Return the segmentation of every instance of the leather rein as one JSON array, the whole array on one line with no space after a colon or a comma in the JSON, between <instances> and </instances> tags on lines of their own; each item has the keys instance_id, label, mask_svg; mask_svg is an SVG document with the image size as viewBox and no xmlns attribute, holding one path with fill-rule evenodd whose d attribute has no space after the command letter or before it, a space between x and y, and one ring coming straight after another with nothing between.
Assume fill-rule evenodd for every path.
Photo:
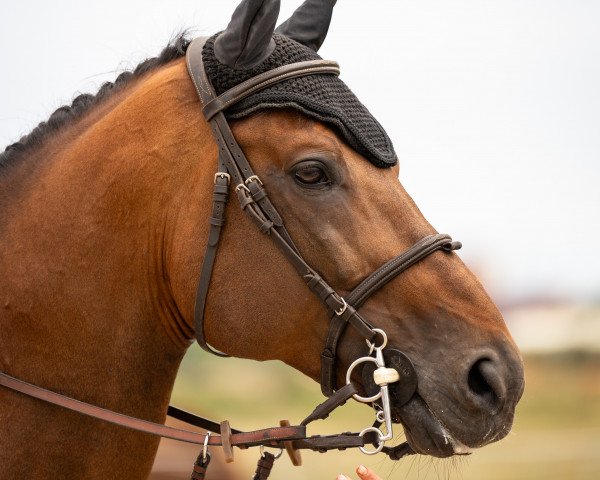
<instances>
[{"instance_id":1,"label":"leather rein","mask_svg":"<svg viewBox=\"0 0 600 480\"><path fill-rule=\"evenodd\" d=\"M186 54L188 70L203 106L202 111L210 126L218 147L218 164L214 179L213 200L208 241L200 273L195 305L195 331L199 345L208 352L221 356L228 356L208 345L204 333L204 311L221 231L225 221L225 207L232 184L242 209L261 232L269 236L292 265L311 291L322 301L330 318L329 328L321 358L321 390L328 398L297 426L291 426L285 419L276 427L248 432L232 429L227 421L217 423L169 405L168 415L209 432L203 433L180 429L128 416L76 400L23 381L0 372L0 385L31 397L134 430L203 446L191 478L203 479L209 460L208 446L223 446L226 460L233 461L233 447L245 448L256 446L286 449L295 466L301 463L298 449L309 449L321 452L333 449L360 448L364 453L371 454L382 451L395 460L413 452L406 443L393 447L385 447L384 443L392 437L389 390L396 385L404 386L402 400L405 404L416 391L416 376L413 365L405 355L398 351L390 369L386 367L387 337L383 331L372 326L358 311L370 296L402 272L437 250L451 251L461 247L460 242L453 242L450 236L443 234L429 235L401 254L382 265L361 282L345 298L340 295L305 261L285 228L282 218L270 200L261 180L254 172L236 140L224 115L224 110L257 91L287 79L308 75L339 75L339 66L334 61L316 60L288 64L256 76L217 96L205 72L202 60L202 50L207 38L196 38L189 46ZM378 411L375 424L358 433L347 433L325 436L306 436L306 425L318 419L324 419L334 410L351 398L373 405ZM336 390L335 383L337 348L347 325L351 325L367 342L370 349L369 354L354 361L347 372L346 385ZM373 376L377 392L369 397L360 397L350 379L353 369L361 363L374 363L376 368ZM254 478L265 479L276 457L261 450L261 459ZM365 450L367 445L374 445L376 450ZM385 423L385 433L379 428Z\"/></svg>"}]
</instances>

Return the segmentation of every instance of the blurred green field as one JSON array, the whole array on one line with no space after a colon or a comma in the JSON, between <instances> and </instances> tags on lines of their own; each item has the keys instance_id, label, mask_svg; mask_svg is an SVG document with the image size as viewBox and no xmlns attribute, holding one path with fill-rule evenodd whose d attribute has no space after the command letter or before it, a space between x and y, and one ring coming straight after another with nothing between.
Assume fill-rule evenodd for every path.
<instances>
[{"instance_id":1,"label":"blurred green field","mask_svg":"<svg viewBox=\"0 0 600 480\"><path fill-rule=\"evenodd\" d=\"M323 453L303 452L304 466L294 468L285 456L276 463L272 476L273 480L313 479L334 479L338 473L352 474L357 464L363 463L377 470L383 479L455 479L459 480L494 479L600 479L600 354L571 353L551 356L526 356L526 390L518 409L512 433L501 442L484 448L469 457L443 460L414 456L395 462L377 456L369 457L352 451ZM286 418L293 423L299 421L322 399L318 385L292 369L278 362L261 363L245 360L215 358L193 347L185 359L175 386L172 403L218 420L228 419L233 426L243 429L254 429L278 424L279 420ZM154 479L187 479L196 449L166 442L161 447L155 466ZM331 433L361 429L372 421L372 411L365 406L350 402L327 420L313 424L309 433ZM254 448L249 451L236 450L236 461L220 470L216 467L212 478L250 478L258 453ZM404 438L398 425L398 442Z\"/></svg>"}]
</instances>

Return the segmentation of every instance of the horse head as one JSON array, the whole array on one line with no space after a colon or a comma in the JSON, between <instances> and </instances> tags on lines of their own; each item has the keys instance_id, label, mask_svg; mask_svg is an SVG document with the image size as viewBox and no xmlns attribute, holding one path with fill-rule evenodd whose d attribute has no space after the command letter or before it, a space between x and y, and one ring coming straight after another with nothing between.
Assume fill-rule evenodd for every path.
<instances>
[{"instance_id":1,"label":"horse head","mask_svg":"<svg viewBox=\"0 0 600 480\"><path fill-rule=\"evenodd\" d=\"M0 372L90 403L155 422L163 422L179 362L194 339L213 352L260 360L279 359L319 382L327 396L350 381L364 398L379 389L386 420L402 423L412 451L442 457L463 453L504 437L508 432L524 386L522 360L501 315L475 276L453 251L459 244L435 232L400 183L398 162L390 139L381 126L338 77L338 64L321 60L317 52L327 33L335 1L307 0L287 21L275 29L279 6L276 0L243 0L224 32L191 44L182 37L159 56L103 86L97 96L81 95L0 155L0 272L2 296ZM1 389L0 412L10 412L0 424L0 458L6 478L22 476L24 464L35 478L82 477L93 471L98 478L146 478L159 442L139 433L56 410L55 406L20 397L18 415L12 415L17 393ZM373 361L389 375L373 375ZM86 444L97 456L80 455ZM370 359L347 373L357 359Z\"/></svg>"},{"instance_id":2,"label":"horse head","mask_svg":"<svg viewBox=\"0 0 600 480\"><path fill-rule=\"evenodd\" d=\"M235 101L223 108L236 141L280 215L299 255L343 297L374 270L435 232L402 186L395 154L386 133L337 77L317 74L303 78L287 80ZM465 452L503 438L510 429L516 405L523 391L522 360L499 311L474 275L454 253L439 249L390 281L361 306L360 313L370 325L387 333L389 348L409 358L416 373L416 391L406 399L391 395L394 421L402 423L413 451L442 457ZM240 357L281 360L323 384L323 347L329 334L329 320L322 303L309 290L286 257L238 210L232 212L226 223L207 301L204 325L196 325L196 333L218 350ZM201 49L207 77L218 95L250 79L293 62L320 59L316 52L327 34L334 2L307 1L274 32L279 1L242 1L226 30L208 40ZM336 386L343 385L349 364L367 354L364 338L353 329L347 329L334 353ZM369 390L369 378L356 372L352 379L364 390ZM212 162L216 165L218 153L215 149ZM330 385L323 390L331 394Z\"/></svg>"}]
</instances>

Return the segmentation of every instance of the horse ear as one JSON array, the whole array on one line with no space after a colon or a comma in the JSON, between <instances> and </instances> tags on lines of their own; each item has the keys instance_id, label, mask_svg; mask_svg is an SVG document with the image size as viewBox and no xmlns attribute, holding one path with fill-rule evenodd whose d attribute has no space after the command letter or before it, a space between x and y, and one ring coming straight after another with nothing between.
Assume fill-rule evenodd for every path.
<instances>
[{"instance_id":1,"label":"horse ear","mask_svg":"<svg viewBox=\"0 0 600 480\"><path fill-rule=\"evenodd\" d=\"M243 0L234 12L228 26L215 40L214 50L216 58L222 63L237 69L249 69L255 67L267 58L275 48L275 43L272 36L279 13L280 0Z\"/></svg>"},{"instance_id":2,"label":"horse ear","mask_svg":"<svg viewBox=\"0 0 600 480\"><path fill-rule=\"evenodd\" d=\"M280 25L275 31L288 37L316 51L320 48L327 34L331 20L333 8L337 0L306 0L292 15L289 19Z\"/></svg>"}]
</instances>

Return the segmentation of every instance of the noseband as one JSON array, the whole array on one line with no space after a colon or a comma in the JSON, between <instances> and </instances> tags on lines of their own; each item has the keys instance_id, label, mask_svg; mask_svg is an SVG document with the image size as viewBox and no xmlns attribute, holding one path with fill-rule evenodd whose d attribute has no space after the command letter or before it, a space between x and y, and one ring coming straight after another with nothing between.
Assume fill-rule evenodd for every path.
<instances>
[{"instance_id":1,"label":"noseband","mask_svg":"<svg viewBox=\"0 0 600 480\"><path fill-rule=\"evenodd\" d=\"M208 446L222 445L227 461L233 461L233 446L244 448L260 445L286 449L295 465L300 465L299 448L323 452L333 449L359 448L368 455L382 451L395 460L413 452L406 443L393 447L384 447L385 442L393 438L389 388L394 392L395 407L404 404L413 396L417 386L416 373L410 360L401 351L387 348L386 333L365 320L358 310L373 294L398 275L437 250L450 251L461 248L461 244L445 234L435 234L425 237L406 251L381 266L362 281L345 298L340 295L305 261L286 230L281 216L271 202L259 177L255 174L233 134L223 112L239 101L267 87L291 78L309 75L339 75L339 66L334 62L321 60L307 61L285 65L256 76L217 96L205 72L202 59L202 50L207 38L197 38L187 48L188 70L203 105L203 113L210 126L218 147L218 164L214 179L213 201L208 241L201 269L195 304L195 328L198 344L214 355L228 356L207 344L204 333L204 320L206 301L222 228L229 191L232 184L242 209L261 232L269 236L311 290L324 305L330 318L329 328L321 358L321 390L328 398L296 427L283 420L279 427L247 432L232 429L227 421L217 423L170 406L167 414L177 419L219 434L201 433L179 429L131 417L76 400L28 383L0 372L0 385L43 401L128 428L203 446L192 474L192 479L203 480L210 458ZM327 436L306 436L306 424L327 416L351 397L360 402L373 404L377 411L375 424L357 433L346 433ZM351 325L367 342L370 353L355 360L348 368L345 385L337 390L335 382L338 345L347 325ZM364 365L363 372L374 372L364 383L371 396L360 396L351 380L353 369L362 364L370 364L371 371ZM266 480L276 456L262 450L254 480ZM366 450L366 445L375 445L375 450ZM385 423L385 433L379 428ZM386 359L392 368L386 367Z\"/></svg>"}]
</instances>

